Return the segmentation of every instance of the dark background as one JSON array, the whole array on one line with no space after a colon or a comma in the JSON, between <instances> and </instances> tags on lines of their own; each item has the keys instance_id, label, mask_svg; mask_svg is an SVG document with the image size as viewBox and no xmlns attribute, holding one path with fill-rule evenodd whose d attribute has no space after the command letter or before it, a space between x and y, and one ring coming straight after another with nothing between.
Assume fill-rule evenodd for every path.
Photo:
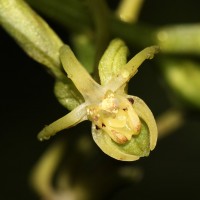
<instances>
[{"instance_id":1,"label":"dark background","mask_svg":"<svg viewBox=\"0 0 200 200\"><path fill-rule=\"evenodd\" d=\"M33 200L38 198L29 186L28 178L31 168L35 164L42 153L52 142L53 138L49 141L41 143L36 139L37 132L45 125L51 122L65 114L66 110L58 103L53 93L53 88L54 80L39 64L31 60L1 28L0 31L0 83L1 87L0 108L1 117L0 154L1 199L6 200L15 199L24 200L26 199ZM142 159L132 164L141 167L144 171L144 178L138 184L128 185L113 192L110 199L151 199L186 199L193 198L199 195L200 183L199 184L200 176L200 118L198 112L194 117L190 117L182 127L166 138L159 141L155 150L151 153L150 157ZM141 13L140 20L142 22L158 25L199 22L200 17L199 8L200 3L196 0L185 1L179 0L175 0L162 1L156 0L154 1L146 1ZM145 100L156 116L166 110L170 104L170 102L162 85L162 78L157 72L156 68L148 67L151 63L151 61L144 64L137 75L131 82L130 93L138 96ZM49 22L57 31L61 35L65 34L63 29L54 24L49 19ZM90 132L88 126L80 126L88 128L88 135ZM62 40L68 41L67 37ZM101 155L107 157L102 152Z\"/></svg>"}]
</instances>

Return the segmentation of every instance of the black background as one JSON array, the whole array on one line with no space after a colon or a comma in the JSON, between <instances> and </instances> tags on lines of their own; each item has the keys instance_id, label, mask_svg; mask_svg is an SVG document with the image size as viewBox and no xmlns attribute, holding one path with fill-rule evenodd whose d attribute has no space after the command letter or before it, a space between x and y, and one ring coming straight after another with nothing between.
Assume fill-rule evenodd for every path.
<instances>
[{"instance_id":1,"label":"black background","mask_svg":"<svg viewBox=\"0 0 200 200\"><path fill-rule=\"evenodd\" d=\"M16 199L23 200L27 199L31 200L38 199L34 192L30 188L28 179L30 170L42 153L53 140L41 143L36 139L36 135L43 125L51 122L65 114L66 110L58 103L52 91L54 82L53 78L37 63L31 60L1 28L0 31L0 83L1 87L0 92L0 111L1 117L0 130L0 177L1 199L5 200ZM199 114L194 117L188 119L184 126L183 126L171 135L164 139L159 141L155 150L151 153L150 157L139 160L135 164L144 170L144 177L140 183L128 186L115 191L109 199L187 199L199 196L200 182L200 135ZM160 1L145 1L140 17L140 21L156 25L199 22L200 17L199 8L199 1L191 0L176 0ZM149 66L151 61L144 64L137 75L131 82L130 93L139 96L145 100L156 116L165 111L170 104L169 100L161 84L161 78L155 69ZM65 35L64 30L49 21L49 22L57 31L61 35ZM68 37L62 39L67 43ZM89 130L88 126L79 125L85 127Z\"/></svg>"}]
</instances>

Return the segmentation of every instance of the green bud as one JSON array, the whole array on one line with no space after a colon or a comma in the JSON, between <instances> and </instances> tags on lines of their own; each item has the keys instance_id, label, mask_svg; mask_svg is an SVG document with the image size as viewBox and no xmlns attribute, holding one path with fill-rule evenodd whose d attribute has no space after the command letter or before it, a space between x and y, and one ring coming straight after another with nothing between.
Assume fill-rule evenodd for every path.
<instances>
[{"instance_id":1,"label":"green bud","mask_svg":"<svg viewBox=\"0 0 200 200\"><path fill-rule=\"evenodd\" d=\"M162 63L162 70L165 78L168 84L178 99L182 101L180 102L186 104L189 106L200 108L200 64L197 62L187 59L181 59L167 58L169 59L164 59Z\"/></svg>"},{"instance_id":2,"label":"green bud","mask_svg":"<svg viewBox=\"0 0 200 200\"><path fill-rule=\"evenodd\" d=\"M111 80L113 76L117 74L127 62L127 59L128 49L123 41L119 39L115 39L113 40L112 40L108 48L107 49L104 53L99 63L98 70L99 68L99 75L101 83L101 85L105 85L106 84Z\"/></svg>"},{"instance_id":3,"label":"green bud","mask_svg":"<svg viewBox=\"0 0 200 200\"><path fill-rule=\"evenodd\" d=\"M163 53L172 53L181 54L185 53L190 54L195 54L199 55L200 53L200 45L199 41L200 29L200 25L198 24L181 24L183 25L179 25L167 26L159 29L156 34L156 42L160 47Z\"/></svg>"}]
</instances>

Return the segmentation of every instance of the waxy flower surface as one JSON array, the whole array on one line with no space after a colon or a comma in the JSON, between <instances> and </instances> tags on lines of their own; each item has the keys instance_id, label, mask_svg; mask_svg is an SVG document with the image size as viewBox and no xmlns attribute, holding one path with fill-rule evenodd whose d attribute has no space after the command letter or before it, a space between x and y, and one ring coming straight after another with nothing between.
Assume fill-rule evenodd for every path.
<instances>
[{"instance_id":1,"label":"waxy flower surface","mask_svg":"<svg viewBox=\"0 0 200 200\"><path fill-rule=\"evenodd\" d=\"M135 56L126 64L126 57L127 49L123 41L115 38L110 44L99 63L99 74L101 85L96 82L79 62L71 50L69 46L65 45L60 49L60 57L63 67L67 74L83 97L85 101L74 109L69 113L46 127L38 134L38 138L41 140L47 139L62 130L73 126L85 120L90 120L92 123L92 135L94 140L104 153L118 160L129 161L136 160L144 156L148 156L150 151L154 149L157 141L157 128L155 120L149 108L139 97L128 95L126 92L126 86L129 81L136 73L139 67L145 59L152 59L155 53L157 53L159 48L156 46L147 47Z\"/></svg>"}]
</instances>

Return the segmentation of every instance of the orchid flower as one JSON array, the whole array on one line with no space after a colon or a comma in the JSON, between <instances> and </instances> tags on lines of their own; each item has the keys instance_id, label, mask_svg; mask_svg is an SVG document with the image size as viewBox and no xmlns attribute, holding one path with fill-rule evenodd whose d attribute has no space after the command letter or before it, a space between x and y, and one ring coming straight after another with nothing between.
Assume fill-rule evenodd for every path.
<instances>
[{"instance_id":1,"label":"orchid flower","mask_svg":"<svg viewBox=\"0 0 200 200\"><path fill-rule=\"evenodd\" d=\"M127 49L123 41L119 39L114 39L110 44L99 63L99 74L101 85L95 81L77 59L69 46L65 45L60 49L60 56L61 62L65 71L83 97L85 101L66 115L47 126L38 134L38 137L41 141L49 138L62 130L76 125L85 120L90 120L92 123L92 135L94 140L104 153L115 159L125 161L132 161L144 156L148 156L150 151L154 149L157 141L157 127L153 115L147 105L139 97L128 95L126 92L126 86L129 81L136 73L139 66L143 63L145 59L152 59L155 53L157 53L159 48L155 46L148 47L137 54L126 64L126 55Z\"/></svg>"}]
</instances>

